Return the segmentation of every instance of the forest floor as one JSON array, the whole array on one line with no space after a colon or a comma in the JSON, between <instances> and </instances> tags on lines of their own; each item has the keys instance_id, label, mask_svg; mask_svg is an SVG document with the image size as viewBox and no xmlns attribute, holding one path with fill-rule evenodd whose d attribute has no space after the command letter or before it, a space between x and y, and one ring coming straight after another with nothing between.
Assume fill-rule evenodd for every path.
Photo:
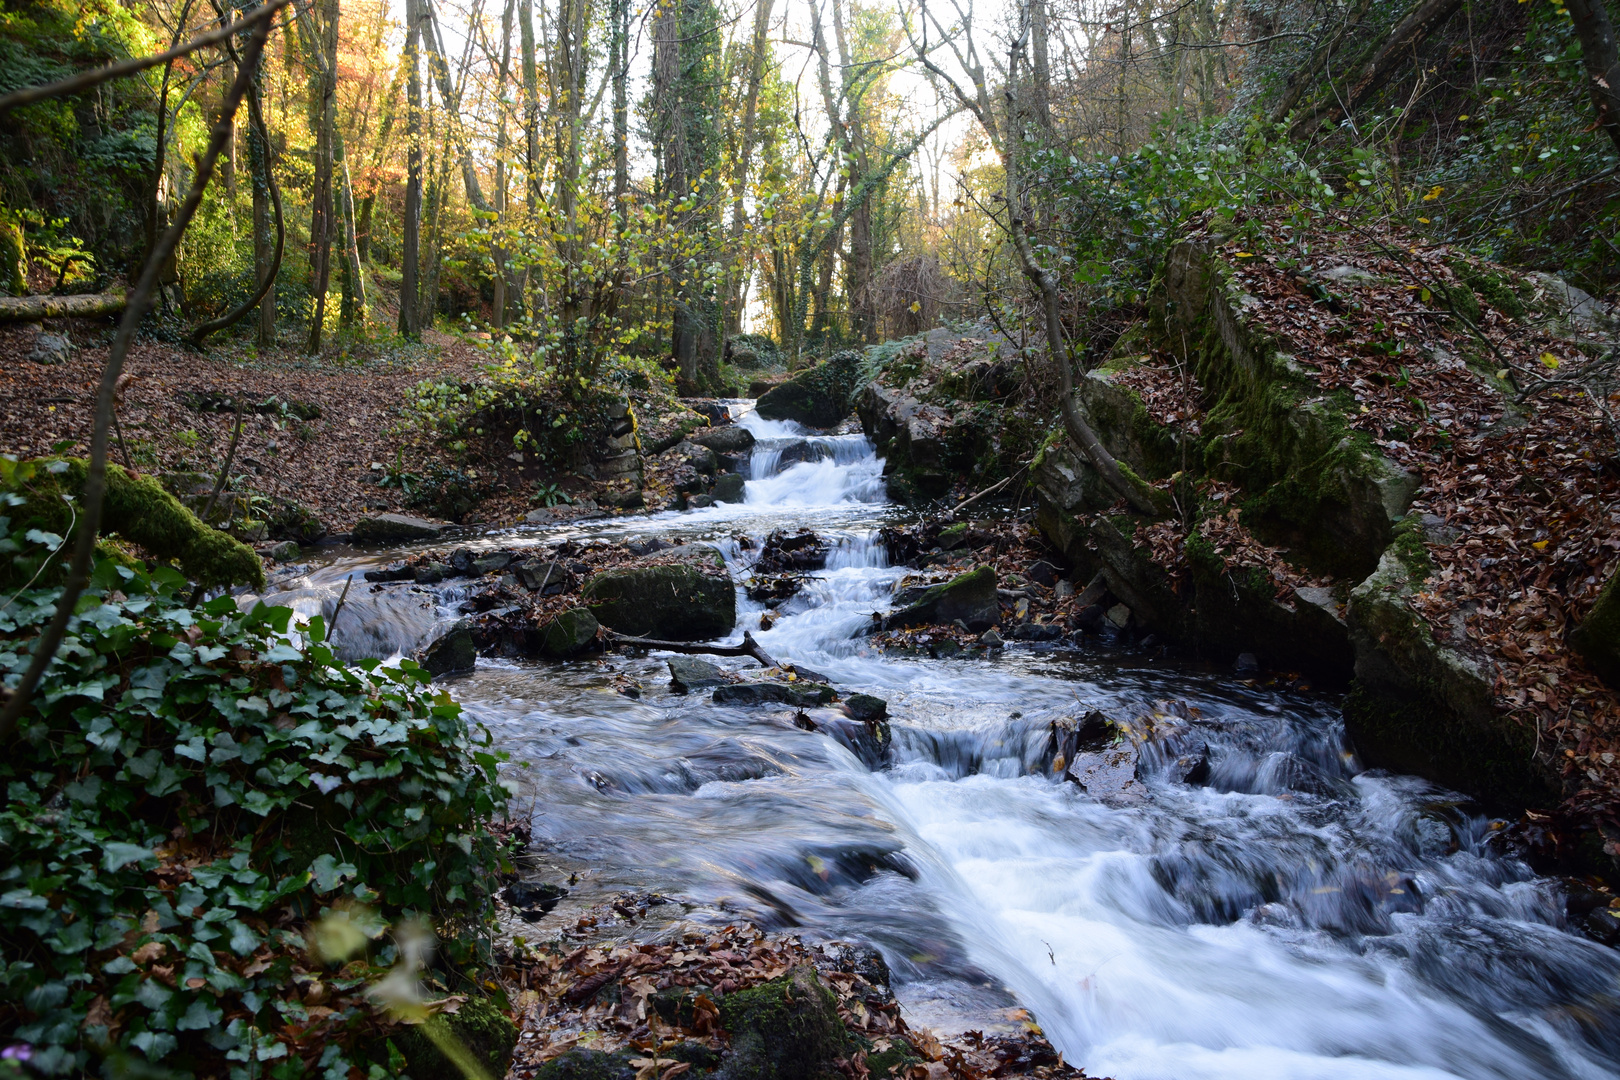
<instances>
[{"instance_id":1,"label":"forest floor","mask_svg":"<svg viewBox=\"0 0 1620 1080\"><path fill-rule=\"evenodd\" d=\"M400 411L406 389L427 378L471 375L487 358L475 346L431 330L424 345L362 344L310 358L291 346L261 353L231 342L204 353L143 338L134 345L124 365L127 381L117 412L123 438L113 440L112 461L143 473L188 472L217 473L229 445L235 413L199 409L195 405L229 398L259 405L276 397L284 408L247 414L232 470L252 492L291 499L312 510L333 532L347 530L362 513L402 509L403 493L376 481L413 443ZM66 361L48 366L26 360L35 332L20 326L0 326L0 449L23 456L87 453L97 387L107 358L106 331L87 321L66 331L77 347ZM316 406L320 415L306 421L295 415L304 406Z\"/></svg>"}]
</instances>

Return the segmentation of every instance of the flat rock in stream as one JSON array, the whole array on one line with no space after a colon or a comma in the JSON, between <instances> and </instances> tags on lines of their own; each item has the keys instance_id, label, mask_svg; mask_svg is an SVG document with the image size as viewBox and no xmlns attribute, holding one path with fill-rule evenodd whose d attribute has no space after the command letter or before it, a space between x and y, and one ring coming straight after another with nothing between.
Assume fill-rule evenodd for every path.
<instances>
[{"instance_id":1,"label":"flat rock in stream","mask_svg":"<svg viewBox=\"0 0 1620 1080\"><path fill-rule=\"evenodd\" d=\"M403 514L385 513L360 518L351 532L350 542L356 545L381 545L425 539L436 539L455 526L448 522L438 521Z\"/></svg>"},{"instance_id":2,"label":"flat rock in stream","mask_svg":"<svg viewBox=\"0 0 1620 1080\"><path fill-rule=\"evenodd\" d=\"M720 686L729 682L724 671L714 664L691 657L678 656L668 659L667 664L671 677L671 682L678 693L686 693L692 690Z\"/></svg>"},{"instance_id":3,"label":"flat rock in stream","mask_svg":"<svg viewBox=\"0 0 1620 1080\"><path fill-rule=\"evenodd\" d=\"M736 625L736 593L719 551L705 545L685 545L655 555L656 563L605 570L588 581L581 593L596 619L614 631L627 635L677 641L705 640L729 634Z\"/></svg>"},{"instance_id":4,"label":"flat rock in stream","mask_svg":"<svg viewBox=\"0 0 1620 1080\"><path fill-rule=\"evenodd\" d=\"M828 685L775 682L752 682L733 684L717 687L712 694L714 704L729 704L742 705L778 703L802 707L827 704L832 701L834 693Z\"/></svg>"}]
</instances>

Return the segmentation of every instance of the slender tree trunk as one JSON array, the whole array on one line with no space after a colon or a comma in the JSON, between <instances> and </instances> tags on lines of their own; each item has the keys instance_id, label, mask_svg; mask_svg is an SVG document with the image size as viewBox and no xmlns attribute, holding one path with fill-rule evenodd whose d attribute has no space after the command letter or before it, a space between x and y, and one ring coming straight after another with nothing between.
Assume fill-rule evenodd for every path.
<instances>
[{"instance_id":1,"label":"slender tree trunk","mask_svg":"<svg viewBox=\"0 0 1620 1080\"><path fill-rule=\"evenodd\" d=\"M1566 0L1567 9L1573 21L1577 37L1581 44L1589 94L1599 123L1620 151L1620 58L1617 54L1616 34L1604 0Z\"/></svg>"},{"instance_id":2,"label":"slender tree trunk","mask_svg":"<svg viewBox=\"0 0 1620 1080\"><path fill-rule=\"evenodd\" d=\"M537 236L543 201L542 188L542 163L539 132L540 106L532 0L519 0L520 55L524 88L524 113L526 194L525 213L528 236ZM539 314L530 290L531 267L525 266L523 270L525 308L536 318Z\"/></svg>"},{"instance_id":3,"label":"slender tree trunk","mask_svg":"<svg viewBox=\"0 0 1620 1080\"><path fill-rule=\"evenodd\" d=\"M876 341L876 303L872 286L875 274L873 204L874 191L860 197L850 218L850 245L845 274L852 334L861 343L868 344ZM871 165L867 139L867 119L864 108L864 89L858 80L856 59L849 46L842 5L838 0L832 0L835 35L839 52L844 96L848 120L845 128L846 144L858 175L864 178L871 173Z\"/></svg>"},{"instance_id":4,"label":"slender tree trunk","mask_svg":"<svg viewBox=\"0 0 1620 1080\"><path fill-rule=\"evenodd\" d=\"M507 321L508 294L511 287L506 250L501 240L508 210L506 163L508 140L509 117L506 102L506 92L510 79L511 50L515 0L506 0L502 17L502 39L497 88L497 128L495 162L493 175L494 191L493 209L496 216L494 224L496 238L491 247L491 254L495 272L493 276L493 320L496 327L503 327Z\"/></svg>"},{"instance_id":5,"label":"slender tree trunk","mask_svg":"<svg viewBox=\"0 0 1620 1080\"><path fill-rule=\"evenodd\" d=\"M344 141L339 137L336 147L341 185L339 190L341 215L344 231L344 287L342 321L345 326L358 321L363 324L367 315L367 302L365 292L364 272L358 249L357 226L352 185Z\"/></svg>"},{"instance_id":6,"label":"slender tree trunk","mask_svg":"<svg viewBox=\"0 0 1620 1080\"><path fill-rule=\"evenodd\" d=\"M274 258L274 238L272 233L269 171L271 167L270 150L254 125L249 125L249 153L253 190L253 205L252 224L254 249L255 279L262 282L270 272ZM275 285L272 281L260 302L257 341L260 348L273 347L277 337ZM262 69L254 78L262 79Z\"/></svg>"},{"instance_id":7,"label":"slender tree trunk","mask_svg":"<svg viewBox=\"0 0 1620 1080\"><path fill-rule=\"evenodd\" d=\"M330 285L331 253L333 233L333 178L335 130L336 56L339 16L339 0L321 0L321 23L305 44L315 63L312 110L317 118L314 179L311 218L311 292L314 302L307 348L310 354L319 353L323 333L327 293Z\"/></svg>"},{"instance_id":8,"label":"slender tree trunk","mask_svg":"<svg viewBox=\"0 0 1620 1080\"><path fill-rule=\"evenodd\" d=\"M1032 87L1028 99L1029 112L1037 125L1049 135L1052 128L1049 85L1050 77L1048 13L1046 0L1029 0L1029 21L1032 67Z\"/></svg>"},{"instance_id":9,"label":"slender tree trunk","mask_svg":"<svg viewBox=\"0 0 1620 1080\"><path fill-rule=\"evenodd\" d=\"M399 296L399 332L406 338L419 341L421 333L417 304L422 186L422 156L420 52L421 15L416 0L405 0L407 35L404 57L407 85L407 180L402 223L402 281Z\"/></svg>"},{"instance_id":10,"label":"slender tree trunk","mask_svg":"<svg viewBox=\"0 0 1620 1080\"><path fill-rule=\"evenodd\" d=\"M732 246L734 252L742 252L747 223L745 200L756 133L758 99L769 49L768 34L774 0L756 0L755 19L749 59L748 77L744 100L743 124L733 191L732 224ZM733 273L726 309L726 330L727 335L740 333L745 284L749 276L751 264L746 255L736 261L742 264Z\"/></svg>"},{"instance_id":11,"label":"slender tree trunk","mask_svg":"<svg viewBox=\"0 0 1620 1080\"><path fill-rule=\"evenodd\" d=\"M371 246L373 210L379 185L376 175L386 157L390 145L397 112L397 103L402 94L406 66L403 59L396 69L385 100L377 139L373 149L369 170L361 178L367 192L361 203L357 225L357 245L360 259L364 262L371 262Z\"/></svg>"}]
</instances>

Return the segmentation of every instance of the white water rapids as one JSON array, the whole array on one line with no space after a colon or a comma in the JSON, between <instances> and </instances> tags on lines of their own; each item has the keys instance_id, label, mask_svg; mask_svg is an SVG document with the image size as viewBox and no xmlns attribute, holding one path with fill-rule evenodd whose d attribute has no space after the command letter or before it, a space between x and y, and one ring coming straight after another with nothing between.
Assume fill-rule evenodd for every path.
<instances>
[{"instance_id":1,"label":"white water rapids","mask_svg":"<svg viewBox=\"0 0 1620 1080\"><path fill-rule=\"evenodd\" d=\"M555 864L580 870L582 890L652 890L681 900L689 918L865 940L884 950L911 1020L951 1029L1015 1023L1017 1005L1029 1009L1070 1063L1122 1080L1232 1078L1600 1078L1620 1073L1620 955L1565 930L1557 885L1486 849L1489 824L1455 796L1411 778L1364 772L1346 746L1334 699L1256 690L1228 678L1115 653L1016 647L995 658L882 657L857 636L906 570L888 567L875 530L897 512L883 501L882 464L862 436L817 437L748 415L742 420L758 437L744 504L489 536L484 545L601 536L674 536L714 541L741 579L751 556L735 538L806 526L837 543L829 563L757 638L769 652L830 676L841 692L864 691L888 700L895 733L893 766L872 772L838 741L793 726L790 710L713 706L706 694L674 695L660 656L527 664L486 661L451 689L511 754L534 797L535 834ZM1212 767L1203 787L1149 773L1144 803L1113 808L1038 770L1050 720L1096 708L1126 718L1165 698L1197 705ZM351 559L310 575L313 595L364 566ZM366 608L368 646L386 645L388 620ZM762 608L739 594L739 634L758 625ZM643 683L640 701L612 692L616 672ZM392 632L411 638L437 613L422 609Z\"/></svg>"}]
</instances>

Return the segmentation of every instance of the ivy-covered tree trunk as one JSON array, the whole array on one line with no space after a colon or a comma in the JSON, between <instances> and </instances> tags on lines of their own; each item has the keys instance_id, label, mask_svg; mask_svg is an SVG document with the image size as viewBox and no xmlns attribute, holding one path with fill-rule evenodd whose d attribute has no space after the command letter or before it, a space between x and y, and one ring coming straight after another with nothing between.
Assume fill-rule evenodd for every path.
<instances>
[{"instance_id":1,"label":"ivy-covered tree trunk","mask_svg":"<svg viewBox=\"0 0 1620 1080\"><path fill-rule=\"evenodd\" d=\"M1599 123L1620 151L1620 55L1617 50L1615 30L1604 0L1567 0L1567 8L1582 48L1588 90Z\"/></svg>"},{"instance_id":2,"label":"ivy-covered tree trunk","mask_svg":"<svg viewBox=\"0 0 1620 1080\"><path fill-rule=\"evenodd\" d=\"M248 141L252 188L252 229L254 252L255 279L262 282L270 272L274 259L274 238L271 221L270 170L270 147L266 145L255 125L250 124ZM260 302L256 341L261 349L275 345L277 334L276 291L272 280ZM254 77L262 82L262 68Z\"/></svg>"}]
</instances>

